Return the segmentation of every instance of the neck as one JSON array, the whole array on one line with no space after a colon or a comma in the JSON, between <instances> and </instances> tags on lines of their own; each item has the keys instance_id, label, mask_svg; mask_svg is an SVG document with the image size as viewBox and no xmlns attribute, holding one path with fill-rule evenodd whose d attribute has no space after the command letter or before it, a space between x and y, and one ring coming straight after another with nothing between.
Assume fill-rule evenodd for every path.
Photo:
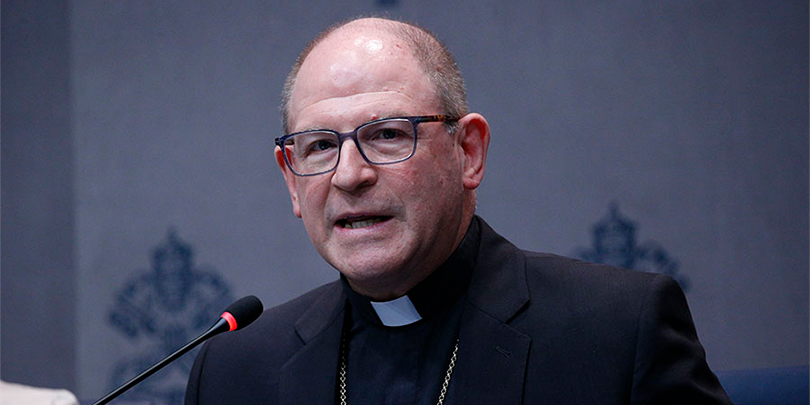
<instances>
[{"instance_id":1,"label":"neck","mask_svg":"<svg viewBox=\"0 0 810 405\"><path fill-rule=\"evenodd\" d=\"M385 326L397 326L409 324L424 318L432 318L446 310L464 294L471 279L480 240L480 226L474 220L460 245L447 260L426 278L417 285L394 299L377 299L361 293L352 287L345 276L341 277L342 282L352 309L358 319L365 319L373 324L379 323Z\"/></svg>"},{"instance_id":2,"label":"neck","mask_svg":"<svg viewBox=\"0 0 810 405\"><path fill-rule=\"evenodd\" d=\"M379 281L375 282L359 283L347 278L347 281L352 290L374 301L388 301L403 297L406 293L434 271L435 268L422 277L411 279L381 282Z\"/></svg>"},{"instance_id":3,"label":"neck","mask_svg":"<svg viewBox=\"0 0 810 405\"><path fill-rule=\"evenodd\" d=\"M436 271L458 248L464 239L472 222L474 212L464 214L461 224L458 228L452 247L444 252L442 256L429 262L423 262L413 266L412 271L396 271L373 279L361 280L345 278L352 290L375 301L390 301L401 297Z\"/></svg>"}]
</instances>

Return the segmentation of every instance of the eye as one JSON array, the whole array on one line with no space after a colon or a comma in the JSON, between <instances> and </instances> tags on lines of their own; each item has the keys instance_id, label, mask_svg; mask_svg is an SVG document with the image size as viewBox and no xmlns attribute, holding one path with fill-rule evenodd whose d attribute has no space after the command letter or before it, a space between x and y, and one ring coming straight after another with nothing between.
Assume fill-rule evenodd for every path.
<instances>
[{"instance_id":1,"label":"eye","mask_svg":"<svg viewBox=\"0 0 810 405\"><path fill-rule=\"evenodd\" d=\"M384 140L393 140L406 135L401 131L396 129L390 128L385 128L378 131L373 139Z\"/></svg>"},{"instance_id":2,"label":"eye","mask_svg":"<svg viewBox=\"0 0 810 405\"><path fill-rule=\"evenodd\" d=\"M300 158L307 158L316 155L321 155L338 149L338 140L330 134L318 133L314 133L312 134L303 134L297 137L296 141L296 152Z\"/></svg>"},{"instance_id":3,"label":"eye","mask_svg":"<svg viewBox=\"0 0 810 405\"><path fill-rule=\"evenodd\" d=\"M312 151L323 151L327 150L336 146L334 142L329 140L323 140L323 139L317 141L313 143L311 147L310 147Z\"/></svg>"},{"instance_id":4,"label":"eye","mask_svg":"<svg viewBox=\"0 0 810 405\"><path fill-rule=\"evenodd\" d=\"M361 128L358 132L358 140L363 148L372 149L387 154L391 154L394 147L398 151L402 149L409 149L413 147L414 137L412 125L409 121L400 119L391 119L382 121L375 122ZM370 152L370 150L365 151Z\"/></svg>"}]
</instances>

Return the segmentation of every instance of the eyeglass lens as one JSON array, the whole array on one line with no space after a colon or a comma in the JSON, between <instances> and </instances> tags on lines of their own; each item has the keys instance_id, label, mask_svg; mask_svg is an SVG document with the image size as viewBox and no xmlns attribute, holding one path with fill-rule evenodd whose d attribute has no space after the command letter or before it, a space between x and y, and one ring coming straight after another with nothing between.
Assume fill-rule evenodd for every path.
<instances>
[{"instance_id":1,"label":"eyeglass lens","mask_svg":"<svg viewBox=\"0 0 810 405\"><path fill-rule=\"evenodd\" d=\"M379 164L391 163L404 160L410 157L414 149L416 138L413 125L408 119L389 119L366 124L357 129L357 145L365 157L370 163ZM320 173L332 170L338 163L340 144L339 136L335 133L324 131L310 131L295 135L286 140L284 151L290 165L296 173L304 175Z\"/></svg>"}]
</instances>

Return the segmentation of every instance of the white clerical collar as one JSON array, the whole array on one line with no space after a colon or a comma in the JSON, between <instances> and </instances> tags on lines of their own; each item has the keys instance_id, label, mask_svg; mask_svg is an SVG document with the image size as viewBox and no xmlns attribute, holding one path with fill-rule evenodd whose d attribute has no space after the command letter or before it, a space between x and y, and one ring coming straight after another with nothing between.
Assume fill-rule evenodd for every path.
<instances>
[{"instance_id":1,"label":"white clerical collar","mask_svg":"<svg viewBox=\"0 0 810 405\"><path fill-rule=\"evenodd\" d=\"M409 298L406 295L391 301L379 302L369 301L383 325L391 327L405 326L416 322L422 319L422 318Z\"/></svg>"}]
</instances>

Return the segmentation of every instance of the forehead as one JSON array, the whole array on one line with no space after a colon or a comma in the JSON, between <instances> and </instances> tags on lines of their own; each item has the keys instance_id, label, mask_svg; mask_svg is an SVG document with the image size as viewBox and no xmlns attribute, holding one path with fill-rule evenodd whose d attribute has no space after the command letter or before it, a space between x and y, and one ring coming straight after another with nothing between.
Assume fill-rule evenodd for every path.
<instances>
[{"instance_id":1,"label":"forehead","mask_svg":"<svg viewBox=\"0 0 810 405\"><path fill-rule=\"evenodd\" d=\"M288 111L291 129L298 130L308 127L325 125L330 120L340 120L348 126L355 125L371 118L401 113L417 115L437 113L438 104L434 89L413 54L409 42L377 27L365 26L347 26L332 33L315 46L302 64L292 89Z\"/></svg>"}]
</instances>

